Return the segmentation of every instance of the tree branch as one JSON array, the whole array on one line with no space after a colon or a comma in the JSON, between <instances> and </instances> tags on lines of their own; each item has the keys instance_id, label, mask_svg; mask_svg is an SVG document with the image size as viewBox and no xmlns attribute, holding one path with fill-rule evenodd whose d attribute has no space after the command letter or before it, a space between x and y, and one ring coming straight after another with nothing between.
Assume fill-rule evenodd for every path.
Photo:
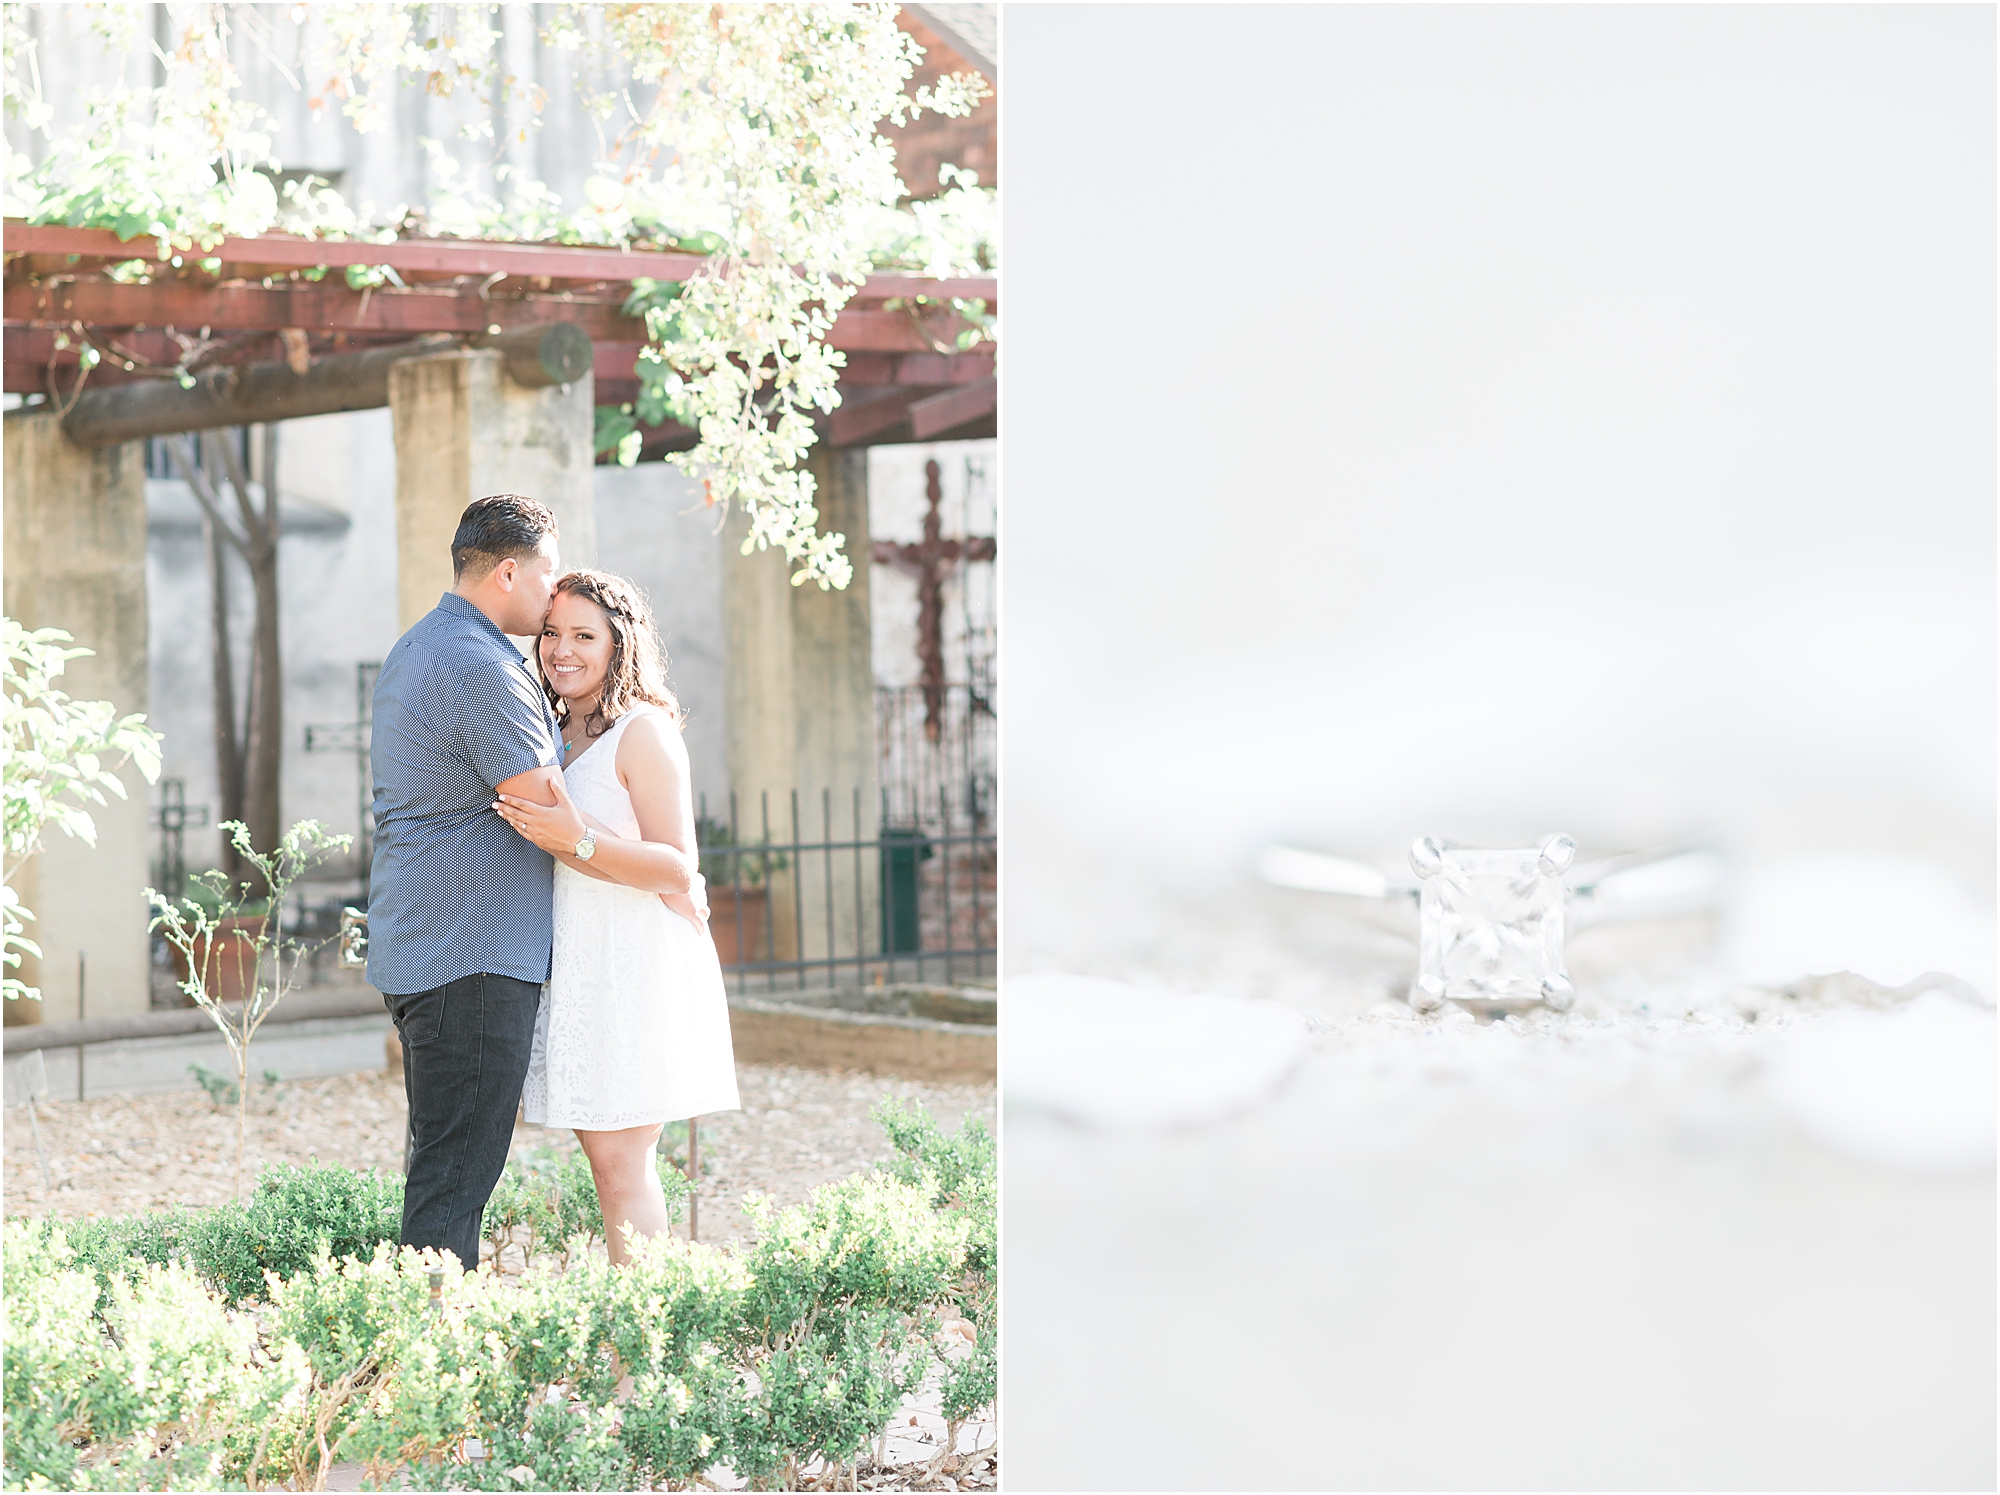
<instances>
[{"instance_id":1,"label":"tree branch","mask_svg":"<svg viewBox=\"0 0 2000 1495\"><path fill-rule=\"evenodd\" d=\"M262 552L274 543L275 537L263 516L259 515L250 497L248 478L234 444L215 431L204 432L204 439L210 443L210 451L220 451L224 467L234 490L246 533L251 537L251 542Z\"/></svg>"},{"instance_id":2,"label":"tree branch","mask_svg":"<svg viewBox=\"0 0 2000 1495\"><path fill-rule=\"evenodd\" d=\"M248 564L249 558L249 541L238 535L223 516L206 476L195 464L193 451L187 435L178 435L165 438L166 447L173 462L219 532Z\"/></svg>"}]
</instances>

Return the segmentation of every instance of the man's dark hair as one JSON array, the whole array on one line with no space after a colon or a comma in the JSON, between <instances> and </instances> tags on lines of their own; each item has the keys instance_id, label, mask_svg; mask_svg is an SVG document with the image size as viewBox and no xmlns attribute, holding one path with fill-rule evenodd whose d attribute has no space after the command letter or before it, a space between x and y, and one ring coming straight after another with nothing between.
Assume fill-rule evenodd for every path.
<instances>
[{"instance_id":1,"label":"man's dark hair","mask_svg":"<svg viewBox=\"0 0 2000 1495\"><path fill-rule=\"evenodd\" d=\"M464 510L452 541L451 554L455 582L470 572L476 580L507 558L522 558L535 552L544 538L557 534L556 519L549 509L537 501L518 494L497 494L475 500Z\"/></svg>"}]
</instances>

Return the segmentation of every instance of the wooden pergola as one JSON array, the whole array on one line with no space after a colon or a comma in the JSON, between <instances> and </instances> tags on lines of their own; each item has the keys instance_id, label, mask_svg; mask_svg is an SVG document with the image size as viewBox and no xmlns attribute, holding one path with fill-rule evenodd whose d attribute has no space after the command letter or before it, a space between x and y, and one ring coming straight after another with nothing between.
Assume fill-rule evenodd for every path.
<instances>
[{"instance_id":1,"label":"wooden pergola","mask_svg":"<svg viewBox=\"0 0 2000 1495\"><path fill-rule=\"evenodd\" d=\"M239 416L253 388L275 418L386 403L384 370L399 348L504 342L512 357L551 324L568 324L587 336L598 404L619 404L637 397L634 363L645 338L643 323L622 312L633 279L687 280L705 263L694 254L538 243L436 239L332 242L279 234L226 239L214 250L160 258L153 238L120 241L109 231L4 221L4 389L43 395L84 419L91 396L142 381L159 387L148 398L170 424L181 393L192 418L203 392L162 377L180 369L235 397ZM997 430L993 343L957 351L962 323L948 306L952 299L978 299L997 310L994 278L939 280L907 275L875 275L865 283L835 321L829 342L847 356L840 407L821 423L821 439L837 447L992 436ZM695 433L672 424L646 431L642 460L694 446ZM401 283L349 288L348 266L387 267ZM100 361L85 375L83 348L94 347ZM582 346L566 332L563 348Z\"/></svg>"}]
</instances>

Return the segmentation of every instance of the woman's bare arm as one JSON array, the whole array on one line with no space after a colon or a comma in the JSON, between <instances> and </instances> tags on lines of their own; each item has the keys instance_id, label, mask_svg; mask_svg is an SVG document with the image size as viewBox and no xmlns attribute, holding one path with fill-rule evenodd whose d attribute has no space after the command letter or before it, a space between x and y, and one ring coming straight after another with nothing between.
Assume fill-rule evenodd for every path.
<instances>
[{"instance_id":1,"label":"woman's bare arm","mask_svg":"<svg viewBox=\"0 0 2000 1495\"><path fill-rule=\"evenodd\" d=\"M663 716L649 714L632 723L618 743L617 772L630 797L644 841L673 847L698 863L690 768L684 741L678 729ZM698 881L695 888L685 892L655 887L669 909L700 924L708 918L706 890Z\"/></svg>"}]
</instances>

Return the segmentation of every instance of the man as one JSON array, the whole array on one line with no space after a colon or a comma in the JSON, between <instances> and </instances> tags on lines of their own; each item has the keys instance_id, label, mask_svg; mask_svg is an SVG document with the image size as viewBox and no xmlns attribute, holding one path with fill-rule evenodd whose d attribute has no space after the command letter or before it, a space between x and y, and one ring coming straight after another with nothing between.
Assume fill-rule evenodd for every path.
<instances>
[{"instance_id":1,"label":"man","mask_svg":"<svg viewBox=\"0 0 2000 1495\"><path fill-rule=\"evenodd\" d=\"M482 1211L505 1165L551 955L553 859L492 813L498 792L554 804L559 728L536 673L506 635L538 637L558 573L557 527L551 511L530 498L502 493L468 505L452 541L454 588L389 651L375 686L371 747L376 835L370 884L368 978L384 996L401 1037L410 1122L402 1244L452 1250L467 1271L477 1266Z\"/></svg>"}]
</instances>

